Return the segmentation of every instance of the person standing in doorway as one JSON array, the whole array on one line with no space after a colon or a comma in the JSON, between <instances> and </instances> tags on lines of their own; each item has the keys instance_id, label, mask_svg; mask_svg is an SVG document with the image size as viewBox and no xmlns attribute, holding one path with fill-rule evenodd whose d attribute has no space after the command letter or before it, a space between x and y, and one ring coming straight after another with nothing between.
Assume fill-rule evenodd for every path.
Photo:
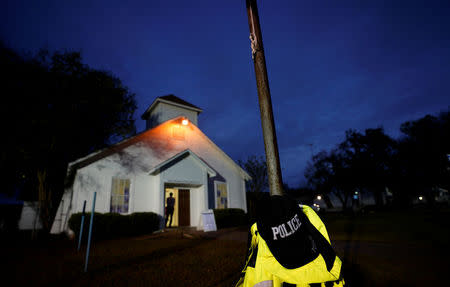
<instances>
[{"instance_id":1,"label":"person standing in doorway","mask_svg":"<svg viewBox=\"0 0 450 287\"><path fill-rule=\"evenodd\" d=\"M165 224L166 228L167 226L167 222L170 215L169 227L171 227L174 210L175 202L175 198L173 197L173 193L171 192L169 197L167 199L166 213Z\"/></svg>"}]
</instances>

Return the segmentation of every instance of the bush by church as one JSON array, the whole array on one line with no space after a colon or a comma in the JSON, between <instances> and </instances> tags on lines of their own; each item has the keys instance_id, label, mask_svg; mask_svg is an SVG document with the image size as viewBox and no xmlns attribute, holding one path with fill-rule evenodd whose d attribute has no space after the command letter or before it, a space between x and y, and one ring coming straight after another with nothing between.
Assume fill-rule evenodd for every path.
<instances>
[{"instance_id":1,"label":"bush by church","mask_svg":"<svg viewBox=\"0 0 450 287\"><path fill-rule=\"evenodd\" d=\"M127 215L123 215L116 213L94 213L93 224L92 238L96 240L109 239L121 237L134 236L148 234L150 234L159 229L159 227L161 220L160 216L152 212L138 212ZM79 235L82 215L83 213L74 213L69 220L69 227L74 232L77 239ZM85 215L83 231L83 238L87 238L89 230L89 226L91 214L87 212Z\"/></svg>"},{"instance_id":2,"label":"bush by church","mask_svg":"<svg viewBox=\"0 0 450 287\"><path fill-rule=\"evenodd\" d=\"M232 227L241 226L248 224L248 219L247 215L244 210L236 208L229 208L225 209L214 209L215 222L216 222L217 229Z\"/></svg>"}]
</instances>

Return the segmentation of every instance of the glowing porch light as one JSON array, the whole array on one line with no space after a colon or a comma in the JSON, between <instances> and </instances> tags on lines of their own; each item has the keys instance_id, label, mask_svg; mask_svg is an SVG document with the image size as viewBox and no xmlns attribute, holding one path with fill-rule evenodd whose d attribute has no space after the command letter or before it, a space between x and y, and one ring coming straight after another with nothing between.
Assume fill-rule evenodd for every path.
<instances>
[{"instance_id":1,"label":"glowing porch light","mask_svg":"<svg viewBox=\"0 0 450 287\"><path fill-rule=\"evenodd\" d=\"M183 119L181 123L183 124L181 125L187 126L189 122L187 119Z\"/></svg>"},{"instance_id":2,"label":"glowing porch light","mask_svg":"<svg viewBox=\"0 0 450 287\"><path fill-rule=\"evenodd\" d=\"M423 197L421 196L419 196L419 200L422 201L423 199Z\"/></svg>"},{"instance_id":3,"label":"glowing porch light","mask_svg":"<svg viewBox=\"0 0 450 287\"><path fill-rule=\"evenodd\" d=\"M322 198L319 194L317 197L317 200L321 200Z\"/></svg>"}]
</instances>

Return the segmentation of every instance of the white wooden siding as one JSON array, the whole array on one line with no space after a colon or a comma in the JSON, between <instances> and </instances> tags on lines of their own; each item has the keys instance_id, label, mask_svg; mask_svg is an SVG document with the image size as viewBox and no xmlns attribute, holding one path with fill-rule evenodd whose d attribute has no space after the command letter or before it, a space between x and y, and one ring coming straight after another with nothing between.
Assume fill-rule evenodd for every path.
<instances>
[{"instance_id":1,"label":"white wooden siding","mask_svg":"<svg viewBox=\"0 0 450 287\"><path fill-rule=\"evenodd\" d=\"M164 182L175 182L197 184L201 187L191 188L191 225L198 226L201 212L207 210L208 196L207 173L205 167L199 164L190 155L161 173L154 175L149 174L150 170L161 163L185 150L189 149L204 161L224 178L227 184L228 202L228 208L240 208L247 212L246 205L244 177L241 169L194 125L183 126L185 135L184 140L173 139L170 129L178 119L174 119L146 132L137 142L78 170L72 188L67 189L63 196L64 206L60 205L51 233L58 233L67 229L67 220L73 213L82 211L83 201L87 201L86 211L91 211L93 193L97 191L97 198L95 212L109 213L112 177L130 178L131 184L129 213L151 211L164 216Z\"/></svg>"}]
</instances>

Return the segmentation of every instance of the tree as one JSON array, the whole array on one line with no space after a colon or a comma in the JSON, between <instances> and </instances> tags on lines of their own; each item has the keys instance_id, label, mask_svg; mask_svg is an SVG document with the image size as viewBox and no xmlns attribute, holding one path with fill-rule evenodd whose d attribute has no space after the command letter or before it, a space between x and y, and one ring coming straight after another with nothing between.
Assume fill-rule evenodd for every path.
<instances>
[{"instance_id":1,"label":"tree","mask_svg":"<svg viewBox=\"0 0 450 287\"><path fill-rule=\"evenodd\" d=\"M433 204L438 187L450 189L450 109L442 112L437 116L428 115L417 120L403 123L400 128L404 136L398 140L394 140L384 133L383 128L366 129L364 134L353 130L347 130L345 140L330 152L322 152L314 156L308 165L305 174L309 184L322 194L334 194L342 202L344 209L347 205L348 198L355 190L371 192L378 207L383 204L382 194L387 186L393 192L395 205L404 205L411 202L411 198L420 195L425 196L428 203Z\"/></svg>"},{"instance_id":2,"label":"tree","mask_svg":"<svg viewBox=\"0 0 450 287\"><path fill-rule=\"evenodd\" d=\"M240 160L238 161L239 165L253 178L247 182L247 191L254 192L260 192L267 191L268 187L268 182L267 167L265 159L261 156L252 155L248 157L246 161L244 162Z\"/></svg>"},{"instance_id":3,"label":"tree","mask_svg":"<svg viewBox=\"0 0 450 287\"><path fill-rule=\"evenodd\" d=\"M329 198L329 194L336 196L341 203L344 210L347 209L349 200L351 197L354 185L349 178L350 174L348 164L342 154L336 148L330 152L323 151L314 156L313 155L312 163L309 163L305 172L305 176L308 180L308 184L314 188L317 192L323 196L328 208L332 208L333 206Z\"/></svg>"},{"instance_id":4,"label":"tree","mask_svg":"<svg viewBox=\"0 0 450 287\"><path fill-rule=\"evenodd\" d=\"M64 180L68 163L93 151L102 148L116 140L135 133L133 114L136 108L134 94L130 93L120 80L109 72L93 69L82 63L81 53L75 52L57 52L50 54L43 50L36 55L28 58L20 55L0 44L0 71L3 76L1 80L4 95L9 98L8 113L2 113L1 118L2 131L9 136L1 144L1 172L9 186L1 192L9 192L19 186L23 187L22 198L29 200L38 200L40 213L44 228L48 230L55 211L56 203L60 200L64 187Z\"/></svg>"},{"instance_id":5,"label":"tree","mask_svg":"<svg viewBox=\"0 0 450 287\"><path fill-rule=\"evenodd\" d=\"M436 191L438 187L449 187L450 176L448 154L450 154L450 109L441 113L437 116L428 115L415 121L406 122L401 125L400 129L404 136L399 142L399 151L396 160L396 173L401 182L397 182L397 192L410 197L412 196L423 195L429 204L433 204L436 196Z\"/></svg>"},{"instance_id":6,"label":"tree","mask_svg":"<svg viewBox=\"0 0 450 287\"><path fill-rule=\"evenodd\" d=\"M392 158L396 148L395 141L385 134L382 128L368 129L362 134L354 130L347 130L345 140L329 153L324 151L314 156L311 163L308 164L305 175L310 185L323 195L328 207L332 206L327 196L329 194L334 194L341 202L344 209L346 209L350 199L355 191L360 191L367 190L373 194L376 202L379 206L383 204L382 197L382 192L389 183L391 170Z\"/></svg>"},{"instance_id":7,"label":"tree","mask_svg":"<svg viewBox=\"0 0 450 287\"><path fill-rule=\"evenodd\" d=\"M359 191L366 190L373 194L377 206L384 205L382 194L387 186L391 184L392 165L393 159L397 146L395 141L384 133L384 128L366 129L364 135L353 130L346 131L346 139L338 146L348 163L348 167L351 171L351 180Z\"/></svg>"}]
</instances>

